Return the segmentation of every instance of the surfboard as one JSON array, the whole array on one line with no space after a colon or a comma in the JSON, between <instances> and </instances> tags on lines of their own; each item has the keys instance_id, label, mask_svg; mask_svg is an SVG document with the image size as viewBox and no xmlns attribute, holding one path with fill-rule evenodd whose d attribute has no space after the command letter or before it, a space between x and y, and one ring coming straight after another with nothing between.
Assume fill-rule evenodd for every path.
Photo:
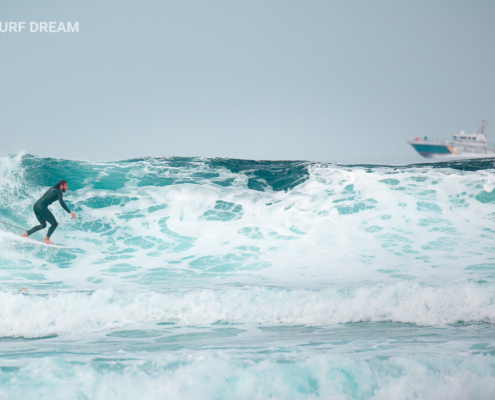
<instances>
[{"instance_id":1,"label":"surfboard","mask_svg":"<svg viewBox=\"0 0 495 400\"><path fill-rule=\"evenodd\" d=\"M74 247L69 247L61 245L53 244L49 244L42 242L43 241L33 239L28 237L24 237L14 234L11 232L4 232L2 229L1 234L1 236L5 237L18 242L20 243L25 242L30 242L28 243L59 249L77 249Z\"/></svg>"},{"instance_id":2,"label":"surfboard","mask_svg":"<svg viewBox=\"0 0 495 400\"><path fill-rule=\"evenodd\" d=\"M69 247L61 245L54 244L50 244L44 243L44 242L29 238L20 237L21 240L22 238L22 241L27 241L34 244L48 247L52 248L63 249L76 249L73 247Z\"/></svg>"}]
</instances>

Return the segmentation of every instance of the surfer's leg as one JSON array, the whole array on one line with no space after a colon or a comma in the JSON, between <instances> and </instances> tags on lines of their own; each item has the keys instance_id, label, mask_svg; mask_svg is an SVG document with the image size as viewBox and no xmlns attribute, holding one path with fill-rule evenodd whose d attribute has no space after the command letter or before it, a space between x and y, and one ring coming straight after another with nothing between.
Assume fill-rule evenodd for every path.
<instances>
[{"instance_id":1,"label":"surfer's leg","mask_svg":"<svg viewBox=\"0 0 495 400\"><path fill-rule=\"evenodd\" d=\"M49 239L55 230L57 228L58 224L55 218L52 213L48 210L47 209L44 216L47 222L51 225L48 231L47 235L45 239L47 238Z\"/></svg>"},{"instance_id":2,"label":"surfer's leg","mask_svg":"<svg viewBox=\"0 0 495 400\"><path fill-rule=\"evenodd\" d=\"M26 232L28 234L25 236L28 236L42 229L46 228L46 221L42 213L35 209L34 211L36 217L40 223L40 225L34 227L30 230Z\"/></svg>"}]
</instances>

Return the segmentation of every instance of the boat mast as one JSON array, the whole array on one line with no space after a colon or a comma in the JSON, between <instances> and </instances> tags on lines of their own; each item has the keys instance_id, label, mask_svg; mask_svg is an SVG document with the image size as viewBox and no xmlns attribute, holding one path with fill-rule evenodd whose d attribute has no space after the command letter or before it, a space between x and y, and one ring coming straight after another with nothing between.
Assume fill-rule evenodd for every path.
<instances>
[{"instance_id":1,"label":"boat mast","mask_svg":"<svg viewBox=\"0 0 495 400\"><path fill-rule=\"evenodd\" d=\"M484 120L486 119L483 119L481 124L480 133L484 134L484 131L485 127L489 124Z\"/></svg>"}]
</instances>

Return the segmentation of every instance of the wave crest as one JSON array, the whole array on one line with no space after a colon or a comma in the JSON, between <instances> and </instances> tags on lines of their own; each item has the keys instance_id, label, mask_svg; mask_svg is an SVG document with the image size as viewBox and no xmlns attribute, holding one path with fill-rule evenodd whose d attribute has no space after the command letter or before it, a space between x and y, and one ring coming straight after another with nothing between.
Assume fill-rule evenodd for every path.
<instances>
[{"instance_id":1,"label":"wave crest","mask_svg":"<svg viewBox=\"0 0 495 400\"><path fill-rule=\"evenodd\" d=\"M24 295L7 292L0 293L0 337L27 337L28 338L94 332L153 322L170 321L182 325L207 325L217 323L262 325L277 324L320 326L340 323L389 321L429 326L460 323L495 323L495 294L492 285L459 283L436 287L400 282L393 285L375 285L351 288L347 287L333 288L320 291L304 290L280 290L268 288L216 290L201 290L161 293L148 291L137 293L120 293L112 289L100 289L91 294L75 293L63 293L47 296Z\"/></svg>"}]
</instances>

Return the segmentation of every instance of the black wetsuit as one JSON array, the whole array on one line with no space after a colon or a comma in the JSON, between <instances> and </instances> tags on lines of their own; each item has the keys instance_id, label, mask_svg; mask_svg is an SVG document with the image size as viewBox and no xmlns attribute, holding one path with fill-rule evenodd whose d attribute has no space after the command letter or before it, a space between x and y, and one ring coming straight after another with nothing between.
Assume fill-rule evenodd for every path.
<instances>
[{"instance_id":1,"label":"black wetsuit","mask_svg":"<svg viewBox=\"0 0 495 400\"><path fill-rule=\"evenodd\" d=\"M63 200L63 196L62 191L58 188L50 188L34 205L33 209L37 218L40 223L40 225L34 227L26 233L30 235L42 229L46 228L46 222L50 223L50 227L47 234L47 238L51 236L58 225L56 220L53 215L47 207L57 200L58 200L63 208L69 213L71 212Z\"/></svg>"}]
</instances>

